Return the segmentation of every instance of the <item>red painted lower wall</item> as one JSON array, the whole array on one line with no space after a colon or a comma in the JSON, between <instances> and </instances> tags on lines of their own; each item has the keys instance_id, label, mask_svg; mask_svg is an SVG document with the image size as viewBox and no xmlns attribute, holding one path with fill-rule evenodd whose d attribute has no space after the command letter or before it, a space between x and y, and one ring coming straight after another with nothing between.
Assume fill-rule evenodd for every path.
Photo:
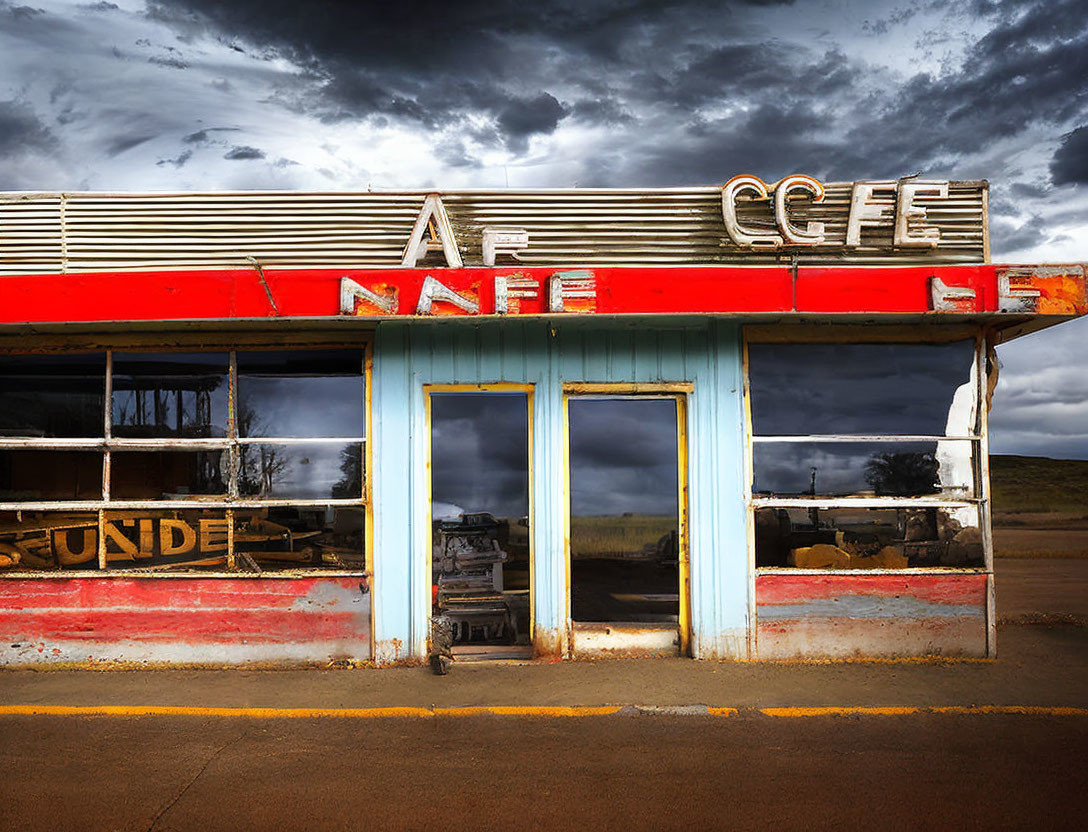
<instances>
[{"instance_id":1,"label":"red painted lower wall","mask_svg":"<svg viewBox=\"0 0 1088 832\"><path fill-rule=\"evenodd\" d=\"M761 574L756 579L756 632L757 656L761 659L933 656L984 657L987 653L987 575L972 573L940 575L815 575Z\"/></svg>"},{"instance_id":2,"label":"red painted lower wall","mask_svg":"<svg viewBox=\"0 0 1088 832\"><path fill-rule=\"evenodd\" d=\"M0 665L73 662L130 662L224 664L326 662L341 659L360 661L370 659L370 593L365 577L249 578L185 577L145 578L38 578L0 580Z\"/></svg>"}]
</instances>

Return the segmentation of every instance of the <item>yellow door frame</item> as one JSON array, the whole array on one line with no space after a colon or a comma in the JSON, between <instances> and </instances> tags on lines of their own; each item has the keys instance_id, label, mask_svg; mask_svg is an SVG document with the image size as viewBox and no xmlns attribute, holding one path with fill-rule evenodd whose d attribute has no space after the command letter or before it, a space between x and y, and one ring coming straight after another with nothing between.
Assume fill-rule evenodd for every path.
<instances>
[{"instance_id":1,"label":"yellow door frame","mask_svg":"<svg viewBox=\"0 0 1088 832\"><path fill-rule=\"evenodd\" d=\"M571 398L612 396L623 397L672 398L676 403L678 490L678 517L679 617L678 628L681 655L690 656L691 628L689 534L689 510L687 397L695 390L692 383L569 383L563 385L563 446L562 450L563 480L565 580L565 618L569 645L573 645L571 606L571 519L569 402Z\"/></svg>"},{"instance_id":2,"label":"yellow door frame","mask_svg":"<svg viewBox=\"0 0 1088 832\"><path fill-rule=\"evenodd\" d=\"M527 431L529 546L529 632L531 646L535 637L535 590L534 507L533 469L534 457L534 402L535 384L497 383L473 384L423 384L426 441L425 464L427 491L427 513L428 545L426 555L426 572L429 588L433 581L433 494L432 471L432 420L431 397L432 393L524 393L527 398ZM430 588L427 593L428 621L433 612L433 602ZM428 632L428 651L430 648L430 636Z\"/></svg>"}]
</instances>

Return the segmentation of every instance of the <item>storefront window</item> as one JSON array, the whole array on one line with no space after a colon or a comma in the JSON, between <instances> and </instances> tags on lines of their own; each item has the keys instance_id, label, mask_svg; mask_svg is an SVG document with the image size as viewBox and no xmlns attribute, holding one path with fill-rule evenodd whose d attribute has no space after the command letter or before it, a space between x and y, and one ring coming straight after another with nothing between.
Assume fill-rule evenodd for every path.
<instances>
[{"instance_id":1,"label":"storefront window","mask_svg":"<svg viewBox=\"0 0 1088 832\"><path fill-rule=\"evenodd\" d=\"M752 421L752 499L757 567L829 570L957 567L982 568L985 562L980 528L979 391L975 340L942 343L748 343L748 384Z\"/></svg>"},{"instance_id":2,"label":"storefront window","mask_svg":"<svg viewBox=\"0 0 1088 832\"><path fill-rule=\"evenodd\" d=\"M80 356L0 356L0 466L0 573L79 569L267 571L327 569L364 570L366 375L362 349L142 353L118 351Z\"/></svg>"}]
</instances>

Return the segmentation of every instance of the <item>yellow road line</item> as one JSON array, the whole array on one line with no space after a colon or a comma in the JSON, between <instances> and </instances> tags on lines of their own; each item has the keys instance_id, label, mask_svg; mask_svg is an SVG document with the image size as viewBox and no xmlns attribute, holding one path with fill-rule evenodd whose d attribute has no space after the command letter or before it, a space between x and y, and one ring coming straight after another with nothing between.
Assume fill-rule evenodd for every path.
<instances>
[{"instance_id":1,"label":"yellow road line","mask_svg":"<svg viewBox=\"0 0 1088 832\"><path fill-rule=\"evenodd\" d=\"M866 715L905 715L917 713L925 709L917 707L906 707L892 706L890 707L784 707L759 709L761 713L768 716L793 718L821 716Z\"/></svg>"},{"instance_id":2,"label":"yellow road line","mask_svg":"<svg viewBox=\"0 0 1088 832\"><path fill-rule=\"evenodd\" d=\"M413 707L341 708L294 708L246 707L149 706L59 706L37 705L0 706L0 715L100 716L136 717L141 716L192 716L215 717L282 718L356 718L411 717L433 717L433 709Z\"/></svg>"},{"instance_id":3,"label":"yellow road line","mask_svg":"<svg viewBox=\"0 0 1088 832\"><path fill-rule=\"evenodd\" d=\"M102 705L98 706L18 705L0 705L0 716L102 716L125 717L159 716L231 717L265 719L303 719L326 718L357 719L495 716L545 717L599 717L640 711L637 706L501 706L421 707L322 708L227 707ZM803 718L834 716L896 716L921 714L972 715L1088 716L1088 708L1061 706L843 706L754 708L712 707L691 710L692 715L705 714L709 716L730 717L746 712L779 718ZM646 706L646 712L669 711ZM675 715L685 715L678 708Z\"/></svg>"},{"instance_id":4,"label":"yellow road line","mask_svg":"<svg viewBox=\"0 0 1088 832\"><path fill-rule=\"evenodd\" d=\"M987 714L1020 715L1075 716L1088 716L1088 708L1052 706L945 706L929 708L930 712L946 714Z\"/></svg>"},{"instance_id":5,"label":"yellow road line","mask_svg":"<svg viewBox=\"0 0 1088 832\"><path fill-rule=\"evenodd\" d=\"M759 709L760 713L773 717L798 718L804 717L869 715L880 716L895 716L928 713L950 715L986 715L991 714L1010 715L1073 716L1088 716L1088 708L1053 706L903 706L868 707L784 707Z\"/></svg>"},{"instance_id":6,"label":"yellow road line","mask_svg":"<svg viewBox=\"0 0 1088 832\"><path fill-rule=\"evenodd\" d=\"M621 711L623 706L494 706L438 707L433 709L434 716L465 717L483 715L519 716L570 717L601 716L613 715Z\"/></svg>"}]
</instances>

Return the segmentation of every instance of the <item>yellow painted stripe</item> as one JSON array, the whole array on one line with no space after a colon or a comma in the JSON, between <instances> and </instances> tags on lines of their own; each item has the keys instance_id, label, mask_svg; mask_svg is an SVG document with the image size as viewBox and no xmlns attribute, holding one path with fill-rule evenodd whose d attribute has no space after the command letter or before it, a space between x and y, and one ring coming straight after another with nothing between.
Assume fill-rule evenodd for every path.
<instances>
[{"instance_id":1,"label":"yellow painted stripe","mask_svg":"<svg viewBox=\"0 0 1088 832\"><path fill-rule=\"evenodd\" d=\"M182 706L61 706L39 705L0 706L0 715L100 716L118 716L122 717L155 716L246 717L251 718L328 718L433 717L435 712L428 708L407 707L347 708L297 708L247 707L243 708Z\"/></svg>"},{"instance_id":2,"label":"yellow painted stripe","mask_svg":"<svg viewBox=\"0 0 1088 832\"><path fill-rule=\"evenodd\" d=\"M516 716L572 717L603 716L613 715L621 711L623 706L473 706L446 708L438 707L434 708L435 716L465 717L481 715Z\"/></svg>"},{"instance_id":3,"label":"yellow painted stripe","mask_svg":"<svg viewBox=\"0 0 1088 832\"><path fill-rule=\"evenodd\" d=\"M806 717L853 715L899 715L916 714L924 709L916 707L908 707L890 706L888 707L793 707L763 708L759 711L767 716L793 718Z\"/></svg>"},{"instance_id":4,"label":"yellow painted stripe","mask_svg":"<svg viewBox=\"0 0 1088 832\"><path fill-rule=\"evenodd\" d=\"M1056 706L945 706L929 708L930 712L945 714L986 714L1019 715L1074 716L1088 716L1088 708Z\"/></svg>"},{"instance_id":5,"label":"yellow painted stripe","mask_svg":"<svg viewBox=\"0 0 1088 832\"><path fill-rule=\"evenodd\" d=\"M228 717L272 719L344 718L348 719L466 717L486 715L533 717L586 717L615 715L630 710L624 706L474 706L452 707L296 708L165 706L105 706L1 705L0 716L109 716L120 717L165 716ZM1060 706L889 706L880 707L825 706L821 707L783 707L754 709L727 707L706 707L705 715L731 718L743 712L756 712L770 717L789 718L840 716L898 716L928 713L950 715L1001 715L1088 716L1088 708Z\"/></svg>"},{"instance_id":6,"label":"yellow painted stripe","mask_svg":"<svg viewBox=\"0 0 1088 832\"><path fill-rule=\"evenodd\" d=\"M787 707L758 709L760 713L773 717L797 718L806 717L863 715L886 716L908 715L924 713L955 715L985 715L989 714L1010 715L1075 716L1088 716L1088 708L1056 706L928 706L924 707L906 706L889 706L885 707Z\"/></svg>"}]
</instances>

